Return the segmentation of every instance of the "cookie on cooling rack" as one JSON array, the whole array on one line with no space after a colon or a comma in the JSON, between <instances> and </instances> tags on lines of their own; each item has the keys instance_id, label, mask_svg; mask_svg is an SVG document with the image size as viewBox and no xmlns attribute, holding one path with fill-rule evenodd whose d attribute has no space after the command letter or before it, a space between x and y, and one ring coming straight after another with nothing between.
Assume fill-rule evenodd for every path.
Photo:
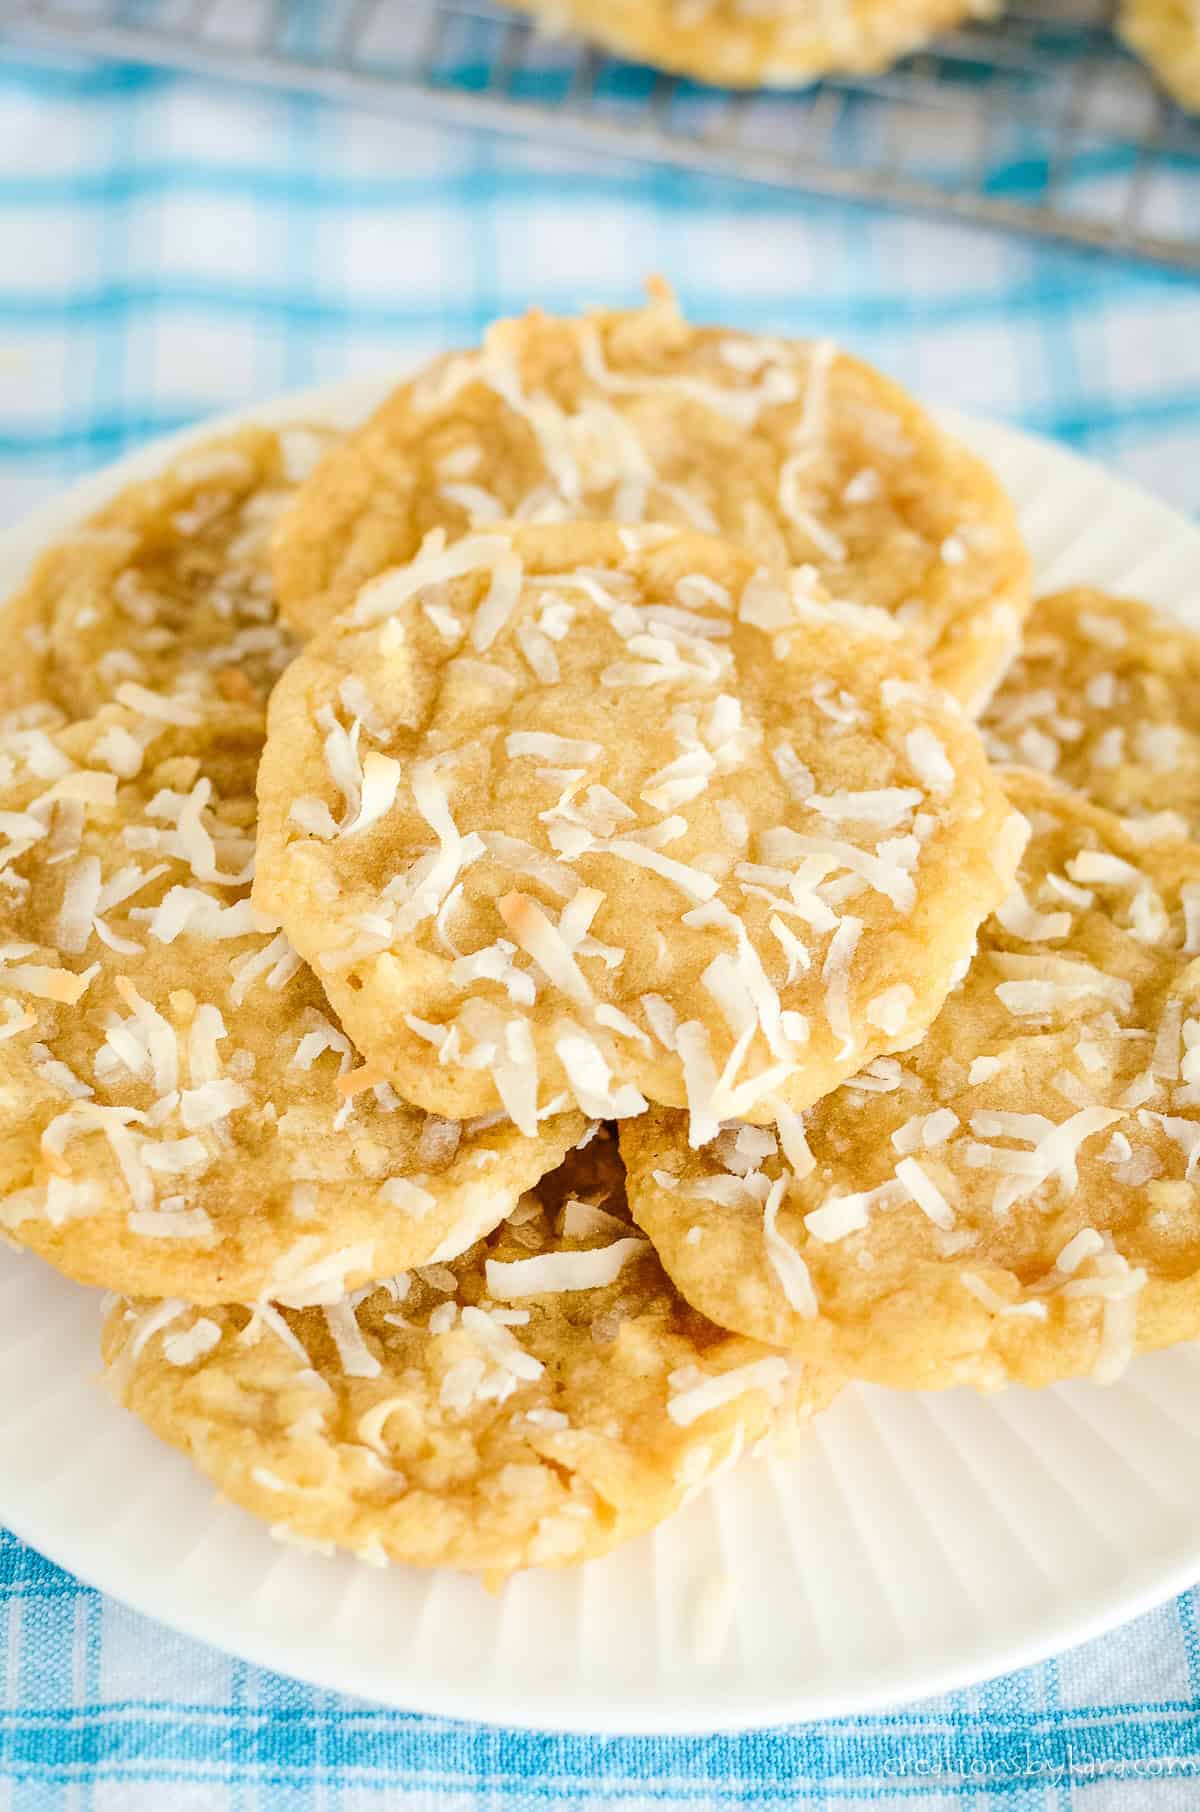
<instances>
[{"instance_id":1,"label":"cookie on cooling rack","mask_svg":"<svg viewBox=\"0 0 1200 1812\"><path fill-rule=\"evenodd\" d=\"M548 522L566 517L669 522L738 540L760 559L813 566L833 596L895 613L941 683L973 709L983 701L1015 650L1028 599L1028 566L1010 502L989 469L941 431L907 394L870 367L823 342L796 342L689 324L661 285L647 308L560 320L539 312L493 325L478 352L445 358L395 392L358 432L325 459L280 519L273 550L281 612L303 636L311 634L383 568L413 558L427 532L442 528L453 538L507 516Z\"/></svg>"},{"instance_id":2,"label":"cookie on cooling rack","mask_svg":"<svg viewBox=\"0 0 1200 1812\"><path fill-rule=\"evenodd\" d=\"M1148 64L1161 84L1186 111L1200 112L1200 18L1193 0L1121 0L1118 21L1120 36L1129 47Z\"/></svg>"},{"instance_id":3,"label":"cookie on cooling rack","mask_svg":"<svg viewBox=\"0 0 1200 1812\"><path fill-rule=\"evenodd\" d=\"M1196 1338L1200 1331L1200 848L1179 840L1144 846L1118 820L1047 778L1011 769L1009 794L1034 827L1013 895L982 930L978 958L919 1046L875 1063L803 1116L780 1115L778 1129L730 1125L700 1153L689 1150L683 1116L655 1112L621 1127L631 1206L679 1288L696 1307L722 1324L879 1383L920 1388L1115 1376L1134 1352Z\"/></svg>"},{"instance_id":4,"label":"cookie on cooling rack","mask_svg":"<svg viewBox=\"0 0 1200 1812\"><path fill-rule=\"evenodd\" d=\"M6 662L0 681L0 713L26 713L33 722L58 713L83 718L111 701L148 689L157 693L180 691L193 701L225 697L248 703L263 699L291 652L292 640L277 621L267 553L270 529L289 495L335 438L330 430L297 425L276 431L255 427L188 449L159 474L130 486L40 556L24 586L5 606Z\"/></svg>"},{"instance_id":5,"label":"cookie on cooling rack","mask_svg":"<svg viewBox=\"0 0 1200 1812\"><path fill-rule=\"evenodd\" d=\"M989 0L839 0L818 4L813 0L508 0L554 31L577 31L618 54L706 82L730 86L784 86L800 84L826 74L879 72L970 16L988 16L999 8Z\"/></svg>"},{"instance_id":6,"label":"cookie on cooling rack","mask_svg":"<svg viewBox=\"0 0 1200 1812\"><path fill-rule=\"evenodd\" d=\"M1085 587L1039 600L1027 625L1021 651L984 716L983 727L990 754L999 761L1018 761L1053 774L1114 813L1146 819L1146 835L1175 833L1200 839L1200 636L1146 605Z\"/></svg>"},{"instance_id":7,"label":"cookie on cooling rack","mask_svg":"<svg viewBox=\"0 0 1200 1812\"><path fill-rule=\"evenodd\" d=\"M0 790L0 1102L0 1229L80 1281L119 1290L205 1302L278 1297L309 1302L471 1244L587 1130L579 1114L564 1112L521 1134L502 1116L477 1127L428 1118L363 1069L319 987L274 925L255 912L248 897L255 835L254 781L263 738L261 718L233 707L206 720L149 693L143 715L117 706L57 734L23 732Z\"/></svg>"},{"instance_id":8,"label":"cookie on cooling rack","mask_svg":"<svg viewBox=\"0 0 1200 1812\"><path fill-rule=\"evenodd\" d=\"M699 1143L729 1114L771 1120L776 1098L800 1109L878 1053L912 1043L937 1012L985 914L1007 894L1024 829L988 769L976 730L922 672L889 617L836 606L812 592L802 574L770 574L735 547L691 532L574 522L472 535L383 575L297 657L274 691L259 782L260 834L254 898L313 966L351 1037L406 1098L457 1117L503 1107L525 1131L560 1099L600 1118L638 1114L648 1099L687 1108Z\"/></svg>"},{"instance_id":9,"label":"cookie on cooling rack","mask_svg":"<svg viewBox=\"0 0 1200 1812\"><path fill-rule=\"evenodd\" d=\"M117 1305L104 1330L104 1357L117 1395L161 1437L188 1453L227 1497L272 1523L284 1538L351 1549L367 1561L459 1566L504 1575L528 1565L567 1565L599 1555L660 1522L760 1436L812 1414L835 1395L834 1381L714 1326L683 1303L629 1218L610 1138L604 1133L520 1203L495 1233L452 1264L428 1267L318 1309L280 1312L140 1303Z\"/></svg>"}]
</instances>

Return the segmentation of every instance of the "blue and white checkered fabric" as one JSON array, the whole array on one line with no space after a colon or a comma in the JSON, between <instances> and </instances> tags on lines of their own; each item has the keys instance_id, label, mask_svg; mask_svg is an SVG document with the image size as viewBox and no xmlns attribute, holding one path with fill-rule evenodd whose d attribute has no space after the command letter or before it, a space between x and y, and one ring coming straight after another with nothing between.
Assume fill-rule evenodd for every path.
<instances>
[{"instance_id":1,"label":"blue and white checkered fabric","mask_svg":"<svg viewBox=\"0 0 1200 1812\"><path fill-rule=\"evenodd\" d=\"M645 271L665 271L694 315L766 329L834 334L927 395L1016 420L1105 459L1190 511L1200 510L1200 294L1194 281L1053 248L657 172L618 170L477 138L411 131L309 101L227 91L144 70L29 62L10 49L0 69L0 520L9 520L74 476L153 434L262 395L346 373L402 368L432 349L474 338L489 317L539 302L551 308L631 300ZM1192 1812L1200 1802L1200 1601L1192 1594L1102 1641L986 1687L901 1711L734 1738L588 1740L497 1731L378 1711L292 1684L170 1635L85 1588L0 1532L0 1812L346 1812L544 1805L571 1798L627 1809L801 1804L856 1809L896 1801L921 1812L1038 1808L1040 1812Z\"/></svg>"}]
</instances>

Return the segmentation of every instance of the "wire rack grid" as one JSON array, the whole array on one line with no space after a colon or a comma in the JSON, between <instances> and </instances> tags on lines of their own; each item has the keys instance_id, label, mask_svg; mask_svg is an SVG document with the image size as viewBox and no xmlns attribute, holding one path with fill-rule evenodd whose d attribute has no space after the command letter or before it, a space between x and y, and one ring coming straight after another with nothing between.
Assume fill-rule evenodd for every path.
<instances>
[{"instance_id":1,"label":"wire rack grid","mask_svg":"<svg viewBox=\"0 0 1200 1812\"><path fill-rule=\"evenodd\" d=\"M1119 47L1111 30L1113 0L1013 0L997 22L966 26L883 76L830 80L802 90L747 94L711 89L611 58L567 38L546 38L492 0L0 0L0 29L22 40L327 93L410 118L424 117L531 134L550 134L577 146L775 185L928 211L1124 251L1200 272L1200 124L1169 103L1145 69Z\"/></svg>"}]
</instances>

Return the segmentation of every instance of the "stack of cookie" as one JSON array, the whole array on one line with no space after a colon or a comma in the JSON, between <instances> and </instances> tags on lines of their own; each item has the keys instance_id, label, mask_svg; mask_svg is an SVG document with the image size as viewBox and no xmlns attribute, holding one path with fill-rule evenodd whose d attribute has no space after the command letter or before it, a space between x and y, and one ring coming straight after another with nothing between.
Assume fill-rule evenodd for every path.
<instances>
[{"instance_id":1,"label":"stack of cookie","mask_svg":"<svg viewBox=\"0 0 1200 1812\"><path fill-rule=\"evenodd\" d=\"M4 976L0 1227L73 1277L111 1290L104 1359L121 1400L285 1539L491 1574L586 1559L659 1522L747 1447L803 1423L854 1377L904 1388L1115 1376L1133 1353L1200 1332L1200 752L1194 639L1137 606L1089 593L1029 608L1027 565L1009 502L990 473L878 373L832 348L690 326L662 290L639 312L498 322L479 350L435 362L344 441L301 427L197 449L48 552L13 604L0 820Z\"/></svg>"}]
</instances>

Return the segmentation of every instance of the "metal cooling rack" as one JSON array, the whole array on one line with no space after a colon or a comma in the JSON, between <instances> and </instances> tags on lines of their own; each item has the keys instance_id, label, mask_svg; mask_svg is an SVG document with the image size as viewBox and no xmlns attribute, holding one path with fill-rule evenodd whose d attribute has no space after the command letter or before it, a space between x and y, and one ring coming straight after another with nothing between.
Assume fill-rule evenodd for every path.
<instances>
[{"instance_id":1,"label":"metal cooling rack","mask_svg":"<svg viewBox=\"0 0 1200 1812\"><path fill-rule=\"evenodd\" d=\"M881 202L1118 249L1200 271L1200 124L1173 107L1111 35L1112 0L1014 0L997 24L967 26L883 77L829 81L800 92L737 94L702 87L609 58L569 40L548 40L491 0L0 0L0 28L21 39L335 95L408 119L423 117L528 134L550 135L590 149L808 191Z\"/></svg>"}]
</instances>

